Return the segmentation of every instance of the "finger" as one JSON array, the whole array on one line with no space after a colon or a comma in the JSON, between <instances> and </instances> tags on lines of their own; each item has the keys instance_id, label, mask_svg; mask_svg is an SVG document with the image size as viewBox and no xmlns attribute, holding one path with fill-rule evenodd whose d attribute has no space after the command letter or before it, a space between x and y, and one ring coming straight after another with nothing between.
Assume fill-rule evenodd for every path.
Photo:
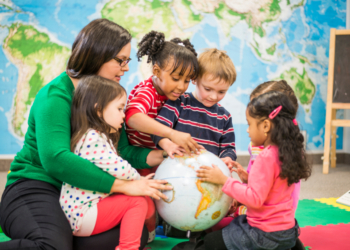
<instances>
[{"instance_id":1,"label":"finger","mask_svg":"<svg viewBox=\"0 0 350 250\"><path fill-rule=\"evenodd\" d=\"M172 159L174 159L174 157L173 153L167 155Z\"/></svg>"},{"instance_id":2,"label":"finger","mask_svg":"<svg viewBox=\"0 0 350 250\"><path fill-rule=\"evenodd\" d=\"M200 181L205 182L209 182L209 178L200 178Z\"/></svg>"},{"instance_id":3,"label":"finger","mask_svg":"<svg viewBox=\"0 0 350 250\"><path fill-rule=\"evenodd\" d=\"M149 180L149 185L163 185L168 184L168 181L167 180L163 180L151 179L153 180Z\"/></svg>"},{"instance_id":4,"label":"finger","mask_svg":"<svg viewBox=\"0 0 350 250\"><path fill-rule=\"evenodd\" d=\"M192 154L192 152L197 152L197 149L192 141L188 143L188 146Z\"/></svg>"},{"instance_id":5,"label":"finger","mask_svg":"<svg viewBox=\"0 0 350 250\"><path fill-rule=\"evenodd\" d=\"M151 187L156 189L163 190L171 190L174 188L170 185L167 185L154 183L150 185Z\"/></svg>"},{"instance_id":6,"label":"finger","mask_svg":"<svg viewBox=\"0 0 350 250\"><path fill-rule=\"evenodd\" d=\"M152 179L155 174L156 173L151 173L153 174L150 174L144 177L146 179Z\"/></svg>"},{"instance_id":7,"label":"finger","mask_svg":"<svg viewBox=\"0 0 350 250\"><path fill-rule=\"evenodd\" d=\"M235 172L238 173L238 170L237 169L233 169L232 167L231 172Z\"/></svg>"},{"instance_id":8,"label":"finger","mask_svg":"<svg viewBox=\"0 0 350 250\"><path fill-rule=\"evenodd\" d=\"M158 191L155 195L158 199L158 200L162 198L162 199L167 200L168 200L168 197L164 194L163 193Z\"/></svg>"},{"instance_id":9,"label":"finger","mask_svg":"<svg viewBox=\"0 0 350 250\"><path fill-rule=\"evenodd\" d=\"M212 163L213 168L218 168L217 165L213 164Z\"/></svg>"},{"instance_id":10,"label":"finger","mask_svg":"<svg viewBox=\"0 0 350 250\"><path fill-rule=\"evenodd\" d=\"M211 170L212 168L208 166L200 166L200 169L205 170Z\"/></svg>"},{"instance_id":11,"label":"finger","mask_svg":"<svg viewBox=\"0 0 350 250\"><path fill-rule=\"evenodd\" d=\"M180 150L176 150L175 153L180 156L183 156L183 154Z\"/></svg>"},{"instance_id":12,"label":"finger","mask_svg":"<svg viewBox=\"0 0 350 250\"><path fill-rule=\"evenodd\" d=\"M184 147L183 147L185 151L188 155L191 155L191 151L189 147L187 146L189 145L184 145Z\"/></svg>"}]
</instances>

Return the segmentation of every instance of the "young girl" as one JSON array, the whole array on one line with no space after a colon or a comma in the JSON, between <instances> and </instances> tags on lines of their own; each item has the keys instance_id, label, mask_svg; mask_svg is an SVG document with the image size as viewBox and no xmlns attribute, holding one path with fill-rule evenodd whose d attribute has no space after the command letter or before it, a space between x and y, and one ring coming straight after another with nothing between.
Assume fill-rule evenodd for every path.
<instances>
[{"instance_id":1,"label":"young girl","mask_svg":"<svg viewBox=\"0 0 350 250\"><path fill-rule=\"evenodd\" d=\"M268 81L261 84L256 87L252 92L250 96L250 100L251 100L260 95L272 91L276 91L285 94L289 99L295 108L297 113L298 107L298 101L292 88L288 84L285 80L281 80L277 81ZM248 151L250 155L250 160L246 171L243 167L242 168L239 164L237 169L233 168L232 170L238 173L239 176L243 183L248 183L248 175L255 160L259 153L263 151L264 147L263 145L253 146L251 142L248 147ZM293 206L296 211L298 203L299 198L300 188L300 182L295 184L295 188L292 195L293 199ZM246 211L246 209L242 209L242 211ZM236 208L239 204L236 203ZM231 210L234 211L235 207Z\"/></svg>"},{"instance_id":2,"label":"young girl","mask_svg":"<svg viewBox=\"0 0 350 250\"><path fill-rule=\"evenodd\" d=\"M143 37L139 44L139 48L137 55L139 59L145 55L148 56L147 63L151 62L153 74L150 78L136 85L130 93L126 109L126 130L130 144L138 146L157 149L149 134L157 135L169 138L174 143L173 147L176 148L176 153L181 154L186 151L187 153L194 152L201 147L191 138L190 134L176 131L154 120L167 99L174 100L178 98L187 90L190 80L196 79L199 69L197 59L197 54L188 39L182 40L176 37L170 41L165 41L164 34L156 31L151 31ZM143 176L155 171L156 167L152 169L147 169L139 170L140 174Z\"/></svg>"},{"instance_id":3,"label":"young girl","mask_svg":"<svg viewBox=\"0 0 350 250\"><path fill-rule=\"evenodd\" d=\"M301 179L307 179L311 173L311 168L307 162L303 144L304 139L295 120L297 110L286 95L273 91L261 95L253 99L248 105L246 112L248 124L248 131L253 146L263 145L264 149L256 159L249 175L249 180L247 185L226 176L215 166L211 167L203 167L197 172L201 180L223 185L224 192L247 206L247 215L238 216L228 226L221 230L208 234L204 239L205 249L288 249L294 246L298 235L299 226L294 218L294 214L292 194L295 184Z\"/></svg>"},{"instance_id":4,"label":"young girl","mask_svg":"<svg viewBox=\"0 0 350 250\"><path fill-rule=\"evenodd\" d=\"M123 87L111 80L96 75L83 78L79 81L72 103L71 136L71 148L74 153L92 162L99 168L117 178L131 181L140 179L140 174L118 155L116 149L119 137L118 131L121 127L125 116L123 112L126 100L126 93ZM141 235L145 219L154 217L154 207L148 208L146 199L150 197L130 196L122 194L110 194L91 191L75 187L67 183L63 183L61 191L60 204L71 226L72 231L74 236L87 236L99 234L121 224L121 231L118 249L139 249ZM154 232L154 228L148 229ZM83 177L84 172L80 172ZM152 177L147 175L147 179Z\"/></svg>"}]
</instances>

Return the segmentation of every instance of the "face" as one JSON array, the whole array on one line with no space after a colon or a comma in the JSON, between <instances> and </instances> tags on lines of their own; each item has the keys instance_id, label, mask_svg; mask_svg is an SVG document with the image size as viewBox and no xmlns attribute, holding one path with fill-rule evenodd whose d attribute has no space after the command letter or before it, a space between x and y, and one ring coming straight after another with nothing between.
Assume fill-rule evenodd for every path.
<instances>
[{"instance_id":1,"label":"face","mask_svg":"<svg viewBox=\"0 0 350 250\"><path fill-rule=\"evenodd\" d=\"M168 99L174 101L182 95L187 89L189 85L190 80L189 74L191 73L189 68L187 69L184 75L180 75L181 67L179 67L176 71L171 74L172 70L173 61L172 60L167 64L171 66L169 66L164 70L160 69L158 65L154 65L153 70L153 74L158 77L154 81L155 87L159 94L167 96Z\"/></svg>"},{"instance_id":2,"label":"face","mask_svg":"<svg viewBox=\"0 0 350 250\"><path fill-rule=\"evenodd\" d=\"M246 118L248 123L248 127L247 132L248 133L251 140L253 146L259 146L264 145L266 140L267 140L267 136L265 136L265 122L263 121L259 121L259 120L254 118L249 115L248 109L246 109Z\"/></svg>"},{"instance_id":3,"label":"face","mask_svg":"<svg viewBox=\"0 0 350 250\"><path fill-rule=\"evenodd\" d=\"M219 81L218 83L218 79L214 79L209 75L205 75L193 83L196 85L195 93L195 96L204 106L209 107L213 106L224 98L230 86L230 84L229 84L223 80Z\"/></svg>"},{"instance_id":4,"label":"face","mask_svg":"<svg viewBox=\"0 0 350 250\"><path fill-rule=\"evenodd\" d=\"M129 68L128 64L122 67L120 65L116 60L112 59L111 60L103 64L99 70L97 74L98 75L103 77L114 81L118 83L120 83L121 78L124 74L125 72L129 70ZM127 59L130 57L131 49L131 43L129 43L123 47L117 55L116 57L123 60Z\"/></svg>"},{"instance_id":5,"label":"face","mask_svg":"<svg viewBox=\"0 0 350 250\"><path fill-rule=\"evenodd\" d=\"M124 109L126 102L126 96L125 94L121 97L117 97L106 106L103 111L103 117L107 124L117 129L121 128L125 118ZM115 131L110 131L113 132L117 132Z\"/></svg>"}]
</instances>

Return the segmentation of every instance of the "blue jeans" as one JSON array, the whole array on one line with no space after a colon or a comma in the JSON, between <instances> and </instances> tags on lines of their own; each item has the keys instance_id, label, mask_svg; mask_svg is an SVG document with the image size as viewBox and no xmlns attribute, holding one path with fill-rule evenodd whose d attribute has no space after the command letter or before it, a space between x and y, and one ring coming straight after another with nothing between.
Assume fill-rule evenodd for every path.
<instances>
[{"instance_id":1,"label":"blue jeans","mask_svg":"<svg viewBox=\"0 0 350 250\"><path fill-rule=\"evenodd\" d=\"M294 246L299 235L299 226L297 222L293 228L286 230L279 231L273 232L265 232L257 228L252 227L248 224L247 220L246 215L241 215L233 220L229 225L222 230L222 235L227 249L232 250L257 250L261 249L270 250L285 250L289 249Z\"/></svg>"}]
</instances>

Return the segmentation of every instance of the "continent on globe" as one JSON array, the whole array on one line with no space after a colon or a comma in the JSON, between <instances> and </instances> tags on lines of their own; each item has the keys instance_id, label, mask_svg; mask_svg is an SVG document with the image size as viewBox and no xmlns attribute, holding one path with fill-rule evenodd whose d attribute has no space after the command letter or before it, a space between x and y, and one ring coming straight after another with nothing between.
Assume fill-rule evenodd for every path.
<instances>
[{"instance_id":1,"label":"continent on globe","mask_svg":"<svg viewBox=\"0 0 350 250\"><path fill-rule=\"evenodd\" d=\"M65 70L66 63L70 53L70 49L52 42L47 34L39 31L30 25L24 25L20 23L14 23L8 28L9 32L3 43L3 49L7 57L18 69L18 78L17 89L11 114L11 126L15 134L20 137L23 137L27 129L27 125L28 113L36 95L42 87Z\"/></svg>"},{"instance_id":2,"label":"continent on globe","mask_svg":"<svg viewBox=\"0 0 350 250\"><path fill-rule=\"evenodd\" d=\"M223 193L221 190L222 189L222 185L215 185L208 183L203 182L197 179L196 184L197 188L202 194L202 196L195 215L195 218L198 218L199 214L208 208L216 202L220 200Z\"/></svg>"}]
</instances>

